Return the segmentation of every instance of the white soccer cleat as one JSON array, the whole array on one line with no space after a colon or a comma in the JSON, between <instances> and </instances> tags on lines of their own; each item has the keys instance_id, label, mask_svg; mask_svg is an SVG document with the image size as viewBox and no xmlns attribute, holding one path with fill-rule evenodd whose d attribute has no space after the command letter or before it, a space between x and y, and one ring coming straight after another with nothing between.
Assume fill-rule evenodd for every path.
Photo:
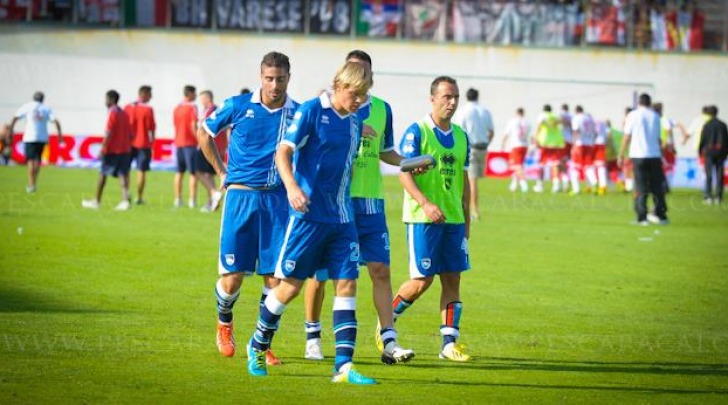
<instances>
[{"instance_id":1,"label":"white soccer cleat","mask_svg":"<svg viewBox=\"0 0 728 405\"><path fill-rule=\"evenodd\" d=\"M509 186L509 191L512 192L516 192L517 190L517 184L515 183L511 183Z\"/></svg>"},{"instance_id":2,"label":"white soccer cleat","mask_svg":"<svg viewBox=\"0 0 728 405\"><path fill-rule=\"evenodd\" d=\"M305 354L305 359L318 361L325 360L322 352L321 342L321 338L311 339L307 340Z\"/></svg>"},{"instance_id":3,"label":"white soccer cleat","mask_svg":"<svg viewBox=\"0 0 728 405\"><path fill-rule=\"evenodd\" d=\"M205 213L211 213L212 211L209 204L206 204L200 208L200 212Z\"/></svg>"},{"instance_id":4,"label":"white soccer cleat","mask_svg":"<svg viewBox=\"0 0 728 405\"><path fill-rule=\"evenodd\" d=\"M542 193L544 191L543 186L542 184L538 183L534 186L533 191L537 193Z\"/></svg>"},{"instance_id":5,"label":"white soccer cleat","mask_svg":"<svg viewBox=\"0 0 728 405\"><path fill-rule=\"evenodd\" d=\"M119 211L126 211L130 209L131 208L131 204L129 200L122 200L114 209L114 210Z\"/></svg>"},{"instance_id":6,"label":"white soccer cleat","mask_svg":"<svg viewBox=\"0 0 728 405\"><path fill-rule=\"evenodd\" d=\"M173 205L176 208L181 208L183 205L181 200L180 199L176 199Z\"/></svg>"},{"instance_id":7,"label":"white soccer cleat","mask_svg":"<svg viewBox=\"0 0 728 405\"><path fill-rule=\"evenodd\" d=\"M395 341L388 343L381 355L381 360L384 364L391 365L398 363L406 363L410 361L415 355L414 351L410 349L404 349Z\"/></svg>"},{"instance_id":8,"label":"white soccer cleat","mask_svg":"<svg viewBox=\"0 0 728 405\"><path fill-rule=\"evenodd\" d=\"M90 209L98 210L99 208L99 202L96 200L82 200L81 204L83 208Z\"/></svg>"}]
</instances>

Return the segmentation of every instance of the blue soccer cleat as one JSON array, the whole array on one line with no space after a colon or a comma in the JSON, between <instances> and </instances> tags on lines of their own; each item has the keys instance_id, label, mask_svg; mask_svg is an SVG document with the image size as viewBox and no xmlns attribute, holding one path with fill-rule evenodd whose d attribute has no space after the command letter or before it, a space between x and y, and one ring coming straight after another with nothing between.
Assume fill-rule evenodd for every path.
<instances>
[{"instance_id":1,"label":"blue soccer cleat","mask_svg":"<svg viewBox=\"0 0 728 405\"><path fill-rule=\"evenodd\" d=\"M353 369L352 363L348 363L341 367L339 371L335 371L331 382L338 383L346 383L358 385L372 385L377 384L376 380L362 375Z\"/></svg>"},{"instance_id":2,"label":"blue soccer cleat","mask_svg":"<svg viewBox=\"0 0 728 405\"><path fill-rule=\"evenodd\" d=\"M262 377L268 375L267 371L266 362L266 351L260 350L256 350L252 345L252 339L247 346L247 368L250 375L256 377Z\"/></svg>"}]
</instances>

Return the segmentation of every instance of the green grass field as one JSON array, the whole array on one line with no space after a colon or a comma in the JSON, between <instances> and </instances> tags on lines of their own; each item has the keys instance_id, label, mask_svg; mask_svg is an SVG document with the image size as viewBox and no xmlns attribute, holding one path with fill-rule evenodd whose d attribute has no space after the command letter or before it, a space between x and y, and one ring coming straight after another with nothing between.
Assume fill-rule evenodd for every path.
<instances>
[{"instance_id":1,"label":"green grass field","mask_svg":"<svg viewBox=\"0 0 728 405\"><path fill-rule=\"evenodd\" d=\"M251 379L245 370L240 350L234 359L221 358L214 347L216 262L219 214L204 214L188 209L172 209L172 174L151 173L147 205L124 213L111 210L119 198L118 184L111 180L100 211L82 211L80 200L93 194L97 171L47 168L42 171L37 194L25 194L25 168L0 168L0 403L252 403L262 396L275 403L443 403L561 402L570 403L728 403L728 207L703 207L698 191L675 191L668 199L672 224L666 227L632 227L631 198L617 192L604 197L508 193L505 181L487 180L481 192L483 220L473 224L470 243L472 270L463 276L462 297L464 304L461 341L467 344L475 359L467 364L444 363L436 358L440 345L437 283L397 324L402 345L415 349L417 356L410 365L382 366L374 345L375 318L368 276L362 272L359 296L359 339L355 356L359 371L380 380L373 388L330 384L333 350L329 293L324 312L325 363L305 362L302 299L296 300L285 315L273 346L286 365L270 369L269 379ZM402 191L395 178L386 178L395 290L407 277L404 228L399 221ZM238 345L243 346L254 326L261 279L247 279L235 312Z\"/></svg>"}]
</instances>

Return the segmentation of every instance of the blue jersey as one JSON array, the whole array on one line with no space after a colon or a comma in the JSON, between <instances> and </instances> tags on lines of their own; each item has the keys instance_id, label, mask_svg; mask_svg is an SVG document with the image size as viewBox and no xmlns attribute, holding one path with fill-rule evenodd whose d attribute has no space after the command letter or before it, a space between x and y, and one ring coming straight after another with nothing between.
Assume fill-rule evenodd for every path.
<instances>
[{"instance_id":1,"label":"blue jersey","mask_svg":"<svg viewBox=\"0 0 728 405\"><path fill-rule=\"evenodd\" d=\"M352 167L361 138L362 122L355 113L340 116L333 108L328 93L323 93L321 96L303 103L297 112L281 143L293 147L296 151L294 155L295 180L310 199L310 203L307 213L292 211L293 216L313 221L332 223L347 223L353 221L353 212L350 194Z\"/></svg>"},{"instance_id":2,"label":"blue jersey","mask_svg":"<svg viewBox=\"0 0 728 405\"><path fill-rule=\"evenodd\" d=\"M227 127L232 127L229 145L226 184L240 184L252 187L273 187L281 185L281 181L275 166L274 157L278 146L299 105L288 96L283 107L275 110L268 109L261 101L260 90L254 92L229 98L203 122L203 126L209 135L214 137Z\"/></svg>"},{"instance_id":3,"label":"blue jersey","mask_svg":"<svg viewBox=\"0 0 728 405\"><path fill-rule=\"evenodd\" d=\"M406 158L410 158L420 156L421 152L420 148L421 144L421 132L418 123L413 123L406 131L400 142L400 154ZM427 115L424 119L428 126L432 128L438 140L442 146L448 149L454 147L454 139L452 135L452 129L448 131L444 131L436 126L430 115ZM467 152L464 167L466 170L469 166L470 146L468 141Z\"/></svg>"},{"instance_id":4,"label":"blue jersey","mask_svg":"<svg viewBox=\"0 0 728 405\"><path fill-rule=\"evenodd\" d=\"M384 212L384 199L367 198L353 197L353 204L355 213L368 215L380 213ZM384 102L385 105L386 117L383 139L381 145L380 152L385 152L394 150L394 139L391 107L388 103ZM368 97L367 101L361 105L357 112L358 117L363 121L370 117L371 109L371 97Z\"/></svg>"}]
</instances>

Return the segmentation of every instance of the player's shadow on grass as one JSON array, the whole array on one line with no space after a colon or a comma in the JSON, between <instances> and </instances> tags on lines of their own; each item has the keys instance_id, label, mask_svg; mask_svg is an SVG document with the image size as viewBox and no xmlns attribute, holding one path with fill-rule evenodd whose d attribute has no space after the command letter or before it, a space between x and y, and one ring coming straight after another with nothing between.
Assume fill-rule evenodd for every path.
<instances>
[{"instance_id":1,"label":"player's shadow on grass","mask_svg":"<svg viewBox=\"0 0 728 405\"><path fill-rule=\"evenodd\" d=\"M462 368L495 371L536 371L569 372L600 373L651 374L661 375L710 376L728 376L728 364L712 364L665 362L617 362L581 361L537 360L516 358L476 357L471 362L458 364L446 363L417 363L416 360L408 365L408 367L421 368L441 368L445 365Z\"/></svg>"},{"instance_id":2,"label":"player's shadow on grass","mask_svg":"<svg viewBox=\"0 0 728 405\"><path fill-rule=\"evenodd\" d=\"M77 313L81 314L86 313L112 313L121 311L88 308L82 308L73 306L68 303L60 301L55 297L14 289L9 289L5 286L0 286L0 313L20 313L24 312L41 313Z\"/></svg>"},{"instance_id":3,"label":"player's shadow on grass","mask_svg":"<svg viewBox=\"0 0 728 405\"><path fill-rule=\"evenodd\" d=\"M646 386L638 387L606 385L575 385L511 383L500 383L464 381L447 381L438 379L434 381L430 379L421 379L379 378L378 381L384 384L390 383L413 385L426 385L429 389L433 389L435 385L446 385L476 387L494 387L517 388L549 390L577 390L617 392L636 392L660 394L715 394L724 395L728 394L728 390L714 389L688 389L664 387L654 387Z\"/></svg>"}]
</instances>

